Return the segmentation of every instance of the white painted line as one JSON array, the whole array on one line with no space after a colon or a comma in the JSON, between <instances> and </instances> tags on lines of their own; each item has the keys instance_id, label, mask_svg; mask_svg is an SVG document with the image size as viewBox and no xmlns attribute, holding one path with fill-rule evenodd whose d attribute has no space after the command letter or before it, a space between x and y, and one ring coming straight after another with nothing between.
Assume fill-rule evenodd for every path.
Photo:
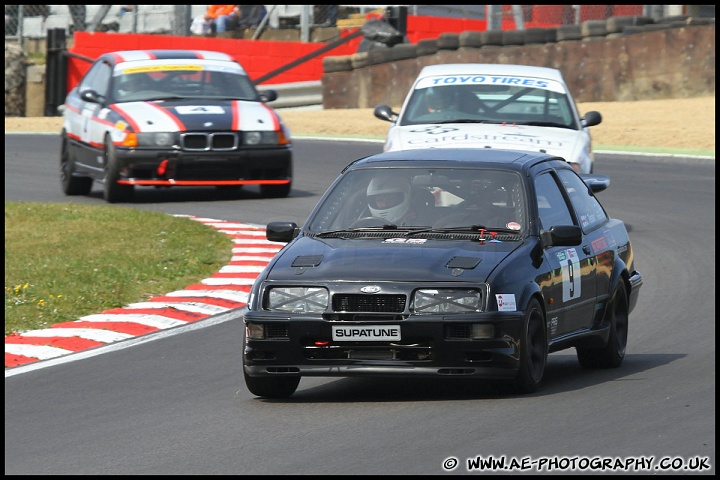
<instances>
[{"instance_id":1,"label":"white painted line","mask_svg":"<svg viewBox=\"0 0 720 480\"><path fill-rule=\"evenodd\" d=\"M55 347L44 345L12 344L5 343L5 353L8 353L30 358L37 358L42 360L54 358L73 353L73 351Z\"/></svg>"},{"instance_id":2,"label":"white painted line","mask_svg":"<svg viewBox=\"0 0 720 480\"><path fill-rule=\"evenodd\" d=\"M137 309L154 309L171 308L183 311L207 314L211 315L221 313L230 309L224 307L215 305L196 302L175 302L160 301L156 302L142 302L129 304L126 308Z\"/></svg>"},{"instance_id":3,"label":"white painted line","mask_svg":"<svg viewBox=\"0 0 720 480\"><path fill-rule=\"evenodd\" d=\"M61 338L77 337L100 342L108 343L133 337L133 335L101 329L83 328L49 328L47 329L33 330L21 333L22 336L29 337L63 337Z\"/></svg>"},{"instance_id":4,"label":"white painted line","mask_svg":"<svg viewBox=\"0 0 720 480\"><path fill-rule=\"evenodd\" d=\"M188 322L170 318L159 315L137 314L94 314L82 317L77 322L83 321L96 322L119 322L136 323L162 329L168 328L188 323Z\"/></svg>"}]
</instances>

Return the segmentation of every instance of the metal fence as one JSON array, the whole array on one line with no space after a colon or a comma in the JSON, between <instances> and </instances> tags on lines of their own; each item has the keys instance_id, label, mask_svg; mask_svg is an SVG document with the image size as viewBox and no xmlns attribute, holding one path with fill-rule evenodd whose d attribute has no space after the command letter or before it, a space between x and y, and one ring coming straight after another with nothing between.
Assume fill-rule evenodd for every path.
<instances>
[{"instance_id":1,"label":"metal fence","mask_svg":"<svg viewBox=\"0 0 720 480\"><path fill-rule=\"evenodd\" d=\"M105 32L168 34L187 36L192 34L191 27L193 20L203 16L209 5L5 5L5 39L10 40L45 38L49 29L65 29L68 35L80 30ZM362 24L363 17L369 12L379 12L386 17L401 14L482 20L488 20L488 30L500 29L506 20L512 20L516 29L523 29L525 24L533 20L546 5L294 5L263 5L266 14L255 27L258 33L265 29L300 29L300 41L310 41L310 30L314 28L345 25L353 26L353 18ZM622 15L623 8L629 6L597 5L566 5L556 10L545 19L556 25L578 24L586 20L605 20L610 17ZM657 20L666 17L685 15L697 17L715 17L715 5L641 5L641 15ZM217 34L209 31L208 35Z\"/></svg>"},{"instance_id":2,"label":"metal fence","mask_svg":"<svg viewBox=\"0 0 720 480\"><path fill-rule=\"evenodd\" d=\"M194 19L204 17L209 5L9 5L5 5L5 39L34 38L44 38L48 30L62 28L69 36L75 31L86 31L134 33L169 34L185 36L192 34L190 28ZM302 30L317 27L327 27L336 26L340 12L346 18L351 15L369 11L368 7L352 7L336 5L261 5L264 9L263 16L252 26L277 29L286 28L298 28ZM227 24L237 28L245 25L239 18ZM215 28L208 34L217 33Z\"/></svg>"}]
</instances>

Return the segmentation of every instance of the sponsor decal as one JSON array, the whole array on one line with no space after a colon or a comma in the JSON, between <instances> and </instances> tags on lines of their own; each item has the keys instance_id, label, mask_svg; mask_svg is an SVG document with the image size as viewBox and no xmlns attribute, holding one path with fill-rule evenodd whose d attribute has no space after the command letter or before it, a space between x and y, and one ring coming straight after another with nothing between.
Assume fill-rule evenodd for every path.
<instances>
[{"instance_id":1,"label":"sponsor decal","mask_svg":"<svg viewBox=\"0 0 720 480\"><path fill-rule=\"evenodd\" d=\"M499 85L538 88L550 90L558 92L564 92L562 85L554 81L542 78L525 77L501 75L448 75L425 78L418 82L417 89L446 85Z\"/></svg>"},{"instance_id":2,"label":"sponsor decal","mask_svg":"<svg viewBox=\"0 0 720 480\"><path fill-rule=\"evenodd\" d=\"M556 333L558 325L558 317L552 317L552 318L548 320L548 329L551 336L554 336Z\"/></svg>"},{"instance_id":3,"label":"sponsor decal","mask_svg":"<svg viewBox=\"0 0 720 480\"><path fill-rule=\"evenodd\" d=\"M616 247L616 241L613 232L610 230L606 230L605 232L604 230L604 235L607 240L608 245L612 248Z\"/></svg>"},{"instance_id":4,"label":"sponsor decal","mask_svg":"<svg viewBox=\"0 0 720 480\"><path fill-rule=\"evenodd\" d=\"M156 65L137 67L133 67L125 69L123 73L129 74L133 73L167 71L200 71L204 70L204 66L195 64L195 65L186 64L184 65Z\"/></svg>"},{"instance_id":5,"label":"sponsor decal","mask_svg":"<svg viewBox=\"0 0 720 480\"><path fill-rule=\"evenodd\" d=\"M478 134L461 133L453 135L446 135L434 137L419 137L414 139L408 140L408 145L414 145L429 146L445 144L472 143L482 143L483 145L501 142L528 145L534 148L561 148L565 145L562 141L554 140L550 140L535 135L510 133L501 135L493 134ZM438 132L427 132L420 132L434 135Z\"/></svg>"},{"instance_id":6,"label":"sponsor decal","mask_svg":"<svg viewBox=\"0 0 720 480\"><path fill-rule=\"evenodd\" d=\"M224 114L225 110L219 106L207 105L193 106L187 105L189 106L179 106L175 107L176 112L181 115L200 114Z\"/></svg>"},{"instance_id":7,"label":"sponsor decal","mask_svg":"<svg viewBox=\"0 0 720 480\"><path fill-rule=\"evenodd\" d=\"M401 340L401 331L399 325L369 325L365 326L332 326L332 337L333 341L397 341Z\"/></svg>"},{"instance_id":8,"label":"sponsor decal","mask_svg":"<svg viewBox=\"0 0 720 480\"><path fill-rule=\"evenodd\" d=\"M607 249L607 242L605 237L604 236L594 240L591 242L594 252L599 252L603 251Z\"/></svg>"},{"instance_id":9,"label":"sponsor decal","mask_svg":"<svg viewBox=\"0 0 720 480\"><path fill-rule=\"evenodd\" d=\"M390 239L386 239L381 243L400 244L421 244L425 243L428 239L418 239L396 238L388 238Z\"/></svg>"},{"instance_id":10,"label":"sponsor decal","mask_svg":"<svg viewBox=\"0 0 720 480\"><path fill-rule=\"evenodd\" d=\"M517 311L516 305L515 294L495 294L498 307L498 311Z\"/></svg>"}]
</instances>

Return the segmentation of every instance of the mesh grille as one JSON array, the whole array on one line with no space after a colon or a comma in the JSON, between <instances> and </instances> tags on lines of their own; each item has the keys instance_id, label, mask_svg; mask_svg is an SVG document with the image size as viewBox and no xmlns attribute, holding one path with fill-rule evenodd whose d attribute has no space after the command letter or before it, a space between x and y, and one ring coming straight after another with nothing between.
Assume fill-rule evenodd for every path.
<instances>
[{"instance_id":1,"label":"mesh grille","mask_svg":"<svg viewBox=\"0 0 720 480\"><path fill-rule=\"evenodd\" d=\"M385 312L400 313L404 312L406 303L406 295L366 295L344 294L335 294L332 299L333 311L356 312Z\"/></svg>"},{"instance_id":2,"label":"mesh grille","mask_svg":"<svg viewBox=\"0 0 720 480\"><path fill-rule=\"evenodd\" d=\"M278 324L280 325L272 324L266 324L266 334L267 338L288 338L288 328L286 324Z\"/></svg>"},{"instance_id":3,"label":"mesh grille","mask_svg":"<svg viewBox=\"0 0 720 480\"><path fill-rule=\"evenodd\" d=\"M471 326L467 324L455 324L453 325L445 325L445 339L471 339Z\"/></svg>"}]
</instances>

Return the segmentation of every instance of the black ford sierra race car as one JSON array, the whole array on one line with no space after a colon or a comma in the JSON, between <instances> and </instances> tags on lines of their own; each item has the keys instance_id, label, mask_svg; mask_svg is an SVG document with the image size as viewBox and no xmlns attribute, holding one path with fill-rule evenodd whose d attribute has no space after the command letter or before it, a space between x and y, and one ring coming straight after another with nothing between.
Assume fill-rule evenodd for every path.
<instances>
[{"instance_id":1,"label":"black ford sierra race car","mask_svg":"<svg viewBox=\"0 0 720 480\"><path fill-rule=\"evenodd\" d=\"M135 186L173 187L190 186L240 187L244 185L259 185L261 195L269 197L285 197L290 193L292 184L292 152L290 134L277 113L265 104L278 98L274 89L259 93L242 66L230 56L221 52L190 50L134 50L106 53L96 60L75 88L70 91L62 108L63 120L60 175L63 192L68 195L89 195L95 180L103 185L105 200L112 203L132 200Z\"/></svg>"},{"instance_id":2,"label":"black ford sierra race car","mask_svg":"<svg viewBox=\"0 0 720 480\"><path fill-rule=\"evenodd\" d=\"M580 364L587 368L620 367L625 354L630 314L635 307L642 284L625 223L608 215L594 194L608 187L610 180L606 175L578 174L564 159L548 154L496 149L419 149L384 153L357 160L345 168L321 199L302 228L291 222L270 222L265 230L268 240L287 243L255 280L244 314L243 370L247 387L256 396L271 398L289 397L296 391L301 377L383 376L475 378L503 382L522 394L539 388L550 352L575 347Z\"/></svg>"}]
</instances>

